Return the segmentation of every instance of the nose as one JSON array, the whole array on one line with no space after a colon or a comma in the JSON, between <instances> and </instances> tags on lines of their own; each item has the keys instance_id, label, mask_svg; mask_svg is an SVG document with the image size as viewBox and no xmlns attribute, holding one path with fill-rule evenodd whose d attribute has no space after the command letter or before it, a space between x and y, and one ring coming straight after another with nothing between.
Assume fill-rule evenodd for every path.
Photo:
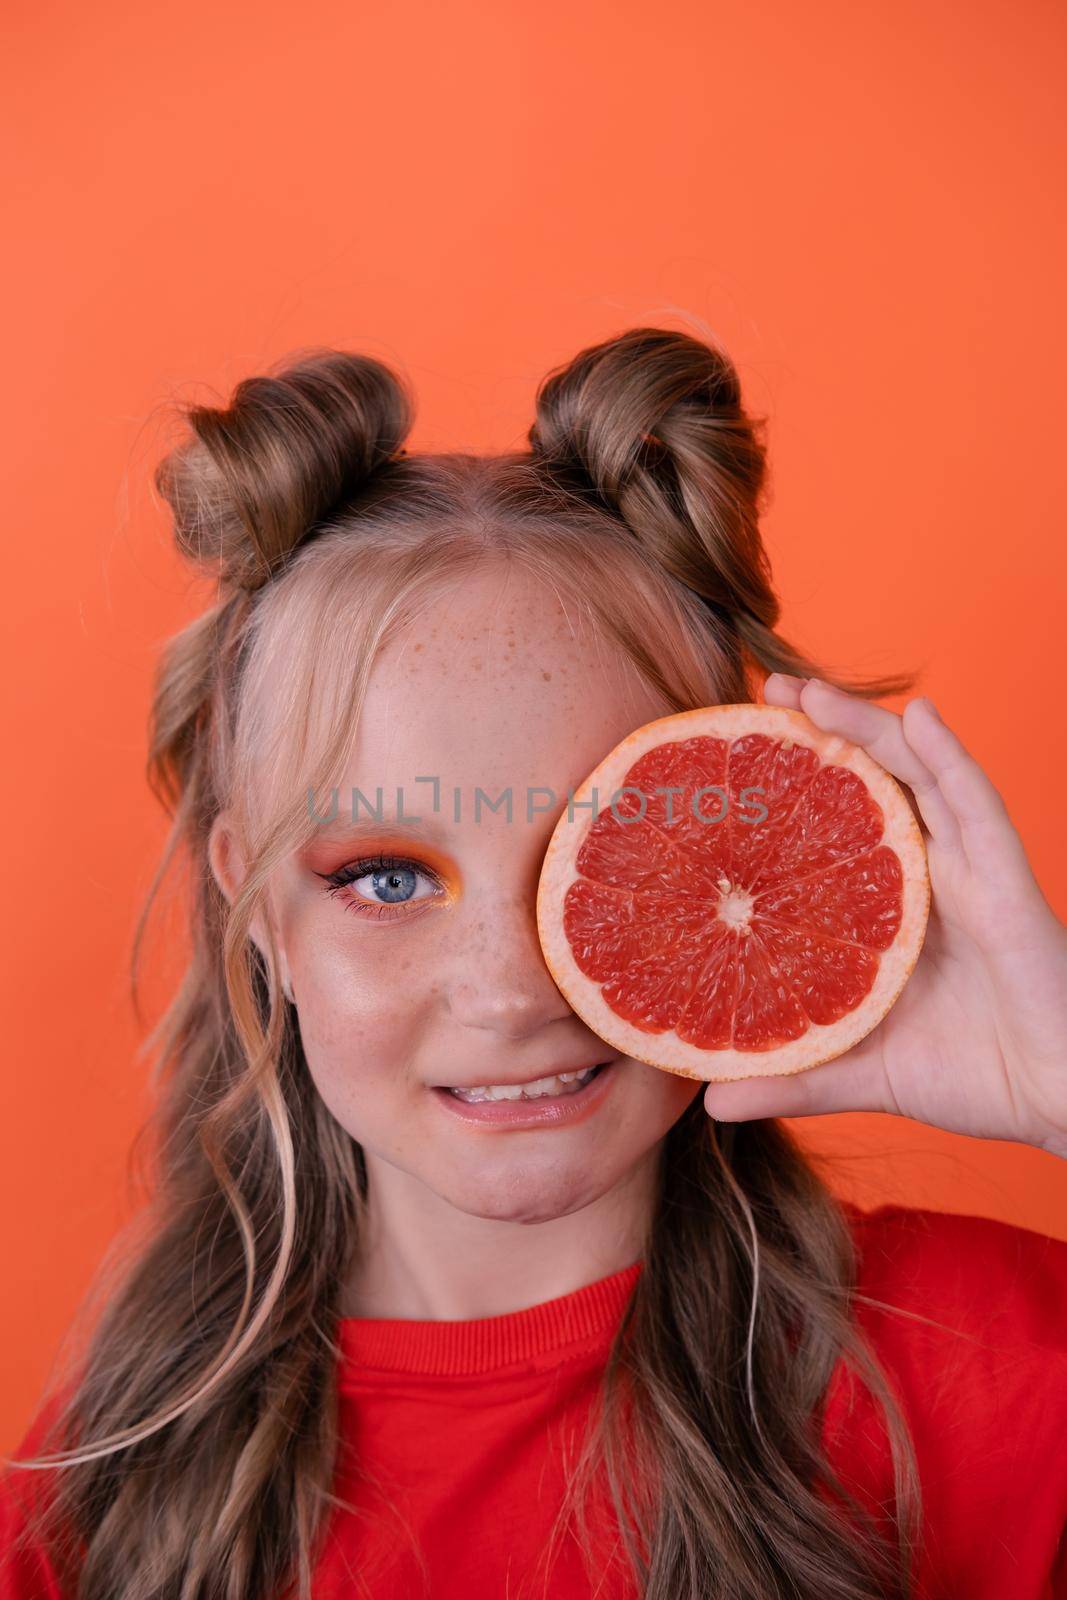
<instances>
[{"instance_id":1,"label":"nose","mask_svg":"<svg viewBox=\"0 0 1067 1600\"><path fill-rule=\"evenodd\" d=\"M486 1030L509 1040L518 1040L557 1020L573 1016L570 1005L557 987L546 964L537 933L535 901L525 896L515 896L470 908L469 917L456 925L454 951L447 984L448 1013L459 1026Z\"/></svg>"}]
</instances>

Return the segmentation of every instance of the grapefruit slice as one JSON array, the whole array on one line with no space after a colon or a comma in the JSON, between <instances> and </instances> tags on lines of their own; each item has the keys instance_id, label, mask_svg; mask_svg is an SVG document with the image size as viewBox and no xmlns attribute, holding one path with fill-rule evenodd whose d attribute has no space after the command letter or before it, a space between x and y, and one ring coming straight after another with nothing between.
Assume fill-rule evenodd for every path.
<instances>
[{"instance_id":1,"label":"grapefruit slice","mask_svg":"<svg viewBox=\"0 0 1067 1600\"><path fill-rule=\"evenodd\" d=\"M543 859L537 894L537 926L544 957L562 994L592 1030L621 1053L683 1076L716 1081L802 1071L844 1053L875 1027L898 998L917 961L929 916L930 884L924 839L910 802L896 780L860 747L815 725L802 711L753 703L708 706L658 719L629 734L587 777L559 818Z\"/></svg>"}]
</instances>

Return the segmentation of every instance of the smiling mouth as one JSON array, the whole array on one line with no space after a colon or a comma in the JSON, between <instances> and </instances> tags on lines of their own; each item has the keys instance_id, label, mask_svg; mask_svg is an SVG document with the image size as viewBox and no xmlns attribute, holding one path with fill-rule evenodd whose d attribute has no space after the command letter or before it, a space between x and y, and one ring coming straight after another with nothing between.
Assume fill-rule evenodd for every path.
<instances>
[{"instance_id":1,"label":"smiling mouth","mask_svg":"<svg viewBox=\"0 0 1067 1600\"><path fill-rule=\"evenodd\" d=\"M584 1070L573 1072L566 1072L520 1084L482 1085L465 1088L441 1086L446 1092L468 1104L491 1103L501 1101L532 1101L547 1098L564 1098L578 1093L598 1075L610 1062L606 1061Z\"/></svg>"}]
</instances>

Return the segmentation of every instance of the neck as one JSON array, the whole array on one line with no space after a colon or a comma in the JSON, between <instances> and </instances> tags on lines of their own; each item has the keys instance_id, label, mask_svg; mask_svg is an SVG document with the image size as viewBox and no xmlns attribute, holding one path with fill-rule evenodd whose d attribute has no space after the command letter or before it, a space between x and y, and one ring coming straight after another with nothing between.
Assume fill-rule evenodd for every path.
<instances>
[{"instance_id":1,"label":"neck","mask_svg":"<svg viewBox=\"0 0 1067 1600\"><path fill-rule=\"evenodd\" d=\"M366 1152L369 1198L342 1298L340 1312L343 1317L446 1321L478 1319L505 1314L553 1299L614 1273L642 1257L656 1194L661 1146L656 1146L608 1192L561 1215L512 1217L478 1215L462 1211L414 1177Z\"/></svg>"}]
</instances>

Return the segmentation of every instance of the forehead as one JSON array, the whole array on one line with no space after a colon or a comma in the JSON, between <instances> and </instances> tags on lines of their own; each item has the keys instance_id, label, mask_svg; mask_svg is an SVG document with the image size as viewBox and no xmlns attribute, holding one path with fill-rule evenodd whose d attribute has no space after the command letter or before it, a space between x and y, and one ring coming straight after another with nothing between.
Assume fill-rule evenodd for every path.
<instances>
[{"instance_id":1,"label":"forehead","mask_svg":"<svg viewBox=\"0 0 1067 1600\"><path fill-rule=\"evenodd\" d=\"M387 802L395 785L436 777L444 793L459 785L473 804L475 785L493 795L511 785L518 810L525 787L550 786L564 798L568 783L577 784L619 740L636 727L668 709L613 640L602 635L574 602L560 597L551 584L516 563L492 563L445 590L381 649L373 664L345 785L359 786L372 802L378 784ZM423 781L411 795L430 796L431 785Z\"/></svg>"}]
</instances>

